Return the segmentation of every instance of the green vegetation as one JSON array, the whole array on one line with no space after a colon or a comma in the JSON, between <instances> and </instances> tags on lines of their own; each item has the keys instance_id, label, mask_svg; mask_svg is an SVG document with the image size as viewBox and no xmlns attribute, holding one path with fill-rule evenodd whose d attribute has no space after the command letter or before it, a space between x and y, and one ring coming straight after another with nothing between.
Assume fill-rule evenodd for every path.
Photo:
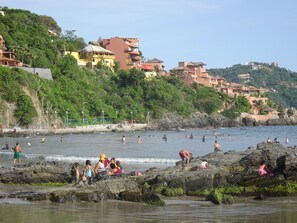
<instances>
[{"instance_id":1,"label":"green vegetation","mask_svg":"<svg viewBox=\"0 0 297 223\"><path fill-rule=\"evenodd\" d=\"M181 196L184 194L184 190L181 188L165 188L162 192L163 195L166 196L170 197Z\"/></svg>"},{"instance_id":2,"label":"green vegetation","mask_svg":"<svg viewBox=\"0 0 297 223\"><path fill-rule=\"evenodd\" d=\"M61 29L53 18L34 14L24 10L3 8L5 15L0 17L0 33L3 37L7 48L16 52L16 58L33 67L51 68L53 76L53 81L45 80L21 70L13 68L0 67L0 99L15 106L14 114L20 126L29 126L36 118L40 105L42 117L47 117L47 121L51 123L56 122L58 118L68 125L91 124L106 122L116 122L127 121L145 122L150 118L160 118L166 113L171 112L186 117L195 112L204 112L208 114L212 114L226 107L222 114L230 118L234 118L249 110L250 106L245 98L239 97L231 100L226 94L216 92L214 89L197 85L187 86L181 80L178 74L167 77L159 77L147 81L143 72L135 69L128 71L119 70L119 63L114 68L114 73L100 63L92 68L78 66L75 59L71 56L63 56L63 50L81 50L86 44L82 38L76 36L74 31L65 30L63 34ZM251 71L250 67L237 65L225 70L210 70L214 74L221 74L230 81L240 81L237 77L237 73L246 73ZM265 80L266 87L276 87L272 84L282 83L286 80L294 84L297 79L295 73L289 73L284 69L273 67L271 75L278 71L279 81ZM286 88L280 87L275 89L282 93L269 95L276 101L282 101L286 105L294 106L296 95L283 92ZM250 84L260 87L259 81L264 81L257 76L267 75L266 70L259 70L252 73L253 80ZM1 108L0 113L4 114L7 108ZM286 99L281 98L286 95Z\"/></svg>"},{"instance_id":3,"label":"green vegetation","mask_svg":"<svg viewBox=\"0 0 297 223\"><path fill-rule=\"evenodd\" d=\"M0 97L6 101L15 104L17 108L14 112L14 116L18 118L18 124L25 126L29 125L37 115L37 105L32 101L34 95L38 100L38 104L42 106L41 110L51 123L55 123L57 115L65 123L67 118L70 125L73 120L84 120L84 124L92 124L103 120L107 122L117 122L134 120L138 122L146 122L149 111L150 118L160 118L164 113L172 112L183 116L187 116L194 112L204 112L211 114L222 108L224 101L227 97L223 96L213 89L205 87L191 86L185 86L183 82L176 77L158 77L152 80L145 80L144 72L134 69L127 71L119 70L117 65L115 74L101 64L91 68L78 66L75 59L71 56L63 56L59 53L65 50L79 50L85 46L83 39L77 37L73 31L66 31L62 36L60 28L52 18L33 14L28 11L4 8L5 16L0 17L0 34L5 38L7 48L15 51L18 59L34 67L50 68L53 75L54 81L45 80L21 70L0 67ZM48 30L54 31L58 35L49 35Z\"/></svg>"},{"instance_id":4,"label":"green vegetation","mask_svg":"<svg viewBox=\"0 0 297 223\"><path fill-rule=\"evenodd\" d=\"M212 190L210 194L207 196L207 200L208 200L214 203L215 204L221 204L223 199L223 197L222 193L218 190Z\"/></svg>"}]
</instances>

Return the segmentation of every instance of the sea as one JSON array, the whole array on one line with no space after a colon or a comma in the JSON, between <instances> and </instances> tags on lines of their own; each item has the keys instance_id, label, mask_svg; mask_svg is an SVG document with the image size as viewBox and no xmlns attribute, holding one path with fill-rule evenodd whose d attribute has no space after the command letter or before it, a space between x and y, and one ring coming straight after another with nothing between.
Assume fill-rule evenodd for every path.
<instances>
[{"instance_id":1,"label":"sea","mask_svg":"<svg viewBox=\"0 0 297 223\"><path fill-rule=\"evenodd\" d=\"M297 143L297 126L260 126L256 127L207 129L187 129L179 131L147 131L125 132L96 132L85 134L51 135L42 136L37 132L33 135L25 137L0 137L0 147L4 147L7 143L11 149L18 141L22 149L22 163L33 162L55 161L71 163L78 162L83 166L87 159L94 165L98 162L100 154L104 154L109 158L114 157L121 162L125 172L139 171L144 173L150 168L163 168L174 166L176 162L180 160L179 151L185 149L191 152L194 157L200 157L212 152L214 141L217 140L224 152L233 151L244 151L251 147L256 148L258 143L266 141L268 137L273 140L277 139L286 147L294 147ZM118 201L104 201L96 203L77 202L60 204L48 202L33 202L16 199L0 199L0 222L128 222L247 222L251 223L268 222L297 222L297 198L271 198L261 201L257 201L250 198L236 198L234 205L217 205L192 197L181 197L172 199L165 198L165 207L150 206L142 204ZM0 166L12 168L12 150L0 150ZM0 184L0 195L4 193L9 186ZM127 140L122 142L123 135ZM141 142L136 139L140 136ZM205 141L201 141L204 135ZM289 138L286 144L285 138ZM41 142L44 136L44 143Z\"/></svg>"}]
</instances>

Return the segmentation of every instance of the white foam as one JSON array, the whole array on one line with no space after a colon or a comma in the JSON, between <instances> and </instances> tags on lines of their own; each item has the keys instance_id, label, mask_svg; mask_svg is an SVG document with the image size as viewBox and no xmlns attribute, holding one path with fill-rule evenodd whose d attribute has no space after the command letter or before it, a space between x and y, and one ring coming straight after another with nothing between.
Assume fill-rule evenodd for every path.
<instances>
[{"instance_id":1,"label":"white foam","mask_svg":"<svg viewBox=\"0 0 297 223\"><path fill-rule=\"evenodd\" d=\"M31 155L26 155L27 158L32 159L39 158L51 161L73 162L84 162L87 160L89 160L93 162L98 162L98 157L83 157L73 156L53 155L47 155L33 154L29 154ZM143 164L148 163L153 164L151 163L162 164L175 164L178 160L173 159L161 158L118 158L116 159L122 162L122 163L139 164Z\"/></svg>"}]
</instances>

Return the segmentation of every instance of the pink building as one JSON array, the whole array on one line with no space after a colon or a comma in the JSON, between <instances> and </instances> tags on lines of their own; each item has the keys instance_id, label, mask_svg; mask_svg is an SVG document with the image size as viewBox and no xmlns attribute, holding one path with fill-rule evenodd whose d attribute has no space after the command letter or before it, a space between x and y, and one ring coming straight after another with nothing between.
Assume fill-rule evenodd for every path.
<instances>
[{"instance_id":1,"label":"pink building","mask_svg":"<svg viewBox=\"0 0 297 223\"><path fill-rule=\"evenodd\" d=\"M216 84L216 80L215 80L209 75L204 67L205 64L201 62L179 62L177 67L171 70L171 72L175 72L179 73L183 80L187 85L190 85L194 83L198 83L200 85L211 87L215 86Z\"/></svg>"},{"instance_id":2,"label":"pink building","mask_svg":"<svg viewBox=\"0 0 297 223\"><path fill-rule=\"evenodd\" d=\"M149 64L153 66L155 71L160 75L166 75L166 71L164 69L165 67L163 63L164 63L163 61L156 58L154 58L152 59L147 61L143 64Z\"/></svg>"},{"instance_id":3,"label":"pink building","mask_svg":"<svg viewBox=\"0 0 297 223\"><path fill-rule=\"evenodd\" d=\"M205 68L203 67L205 64L201 62L194 63L192 62L179 62L177 67L171 70L171 73L175 72L179 76L183 79L184 83L188 85L192 85L193 83L197 83L198 85L210 87L214 88L218 91L226 94L230 97L233 98L237 96L242 96L246 98L252 106L251 113L255 114L259 114L260 110L257 105L260 100L263 105L267 104L268 97L259 97L261 92L266 92L262 89L259 89L255 87L251 86L247 86L242 84L233 83L229 83L223 78L219 76L214 77L209 75Z\"/></svg>"},{"instance_id":4,"label":"pink building","mask_svg":"<svg viewBox=\"0 0 297 223\"><path fill-rule=\"evenodd\" d=\"M120 68L126 70L128 70L134 67L139 68L141 59L141 54L139 50L139 40L136 38L129 38L113 37L113 38L101 40L100 45L104 48L108 50L113 52L115 56L115 61L120 63Z\"/></svg>"}]
</instances>

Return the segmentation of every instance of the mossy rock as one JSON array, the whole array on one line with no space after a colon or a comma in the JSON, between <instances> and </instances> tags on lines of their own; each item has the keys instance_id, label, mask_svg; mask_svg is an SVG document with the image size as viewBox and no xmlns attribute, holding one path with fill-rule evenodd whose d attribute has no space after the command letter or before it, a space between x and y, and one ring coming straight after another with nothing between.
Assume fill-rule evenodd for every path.
<instances>
[{"instance_id":1,"label":"mossy rock","mask_svg":"<svg viewBox=\"0 0 297 223\"><path fill-rule=\"evenodd\" d=\"M206 189L199 189L195 191L188 191L187 195L191 196L206 197L210 195L211 191L212 190Z\"/></svg>"},{"instance_id":2,"label":"mossy rock","mask_svg":"<svg viewBox=\"0 0 297 223\"><path fill-rule=\"evenodd\" d=\"M183 179L174 179L168 182L168 186L171 188L185 188L185 180Z\"/></svg>"},{"instance_id":3,"label":"mossy rock","mask_svg":"<svg viewBox=\"0 0 297 223\"><path fill-rule=\"evenodd\" d=\"M151 191L152 191L157 194L163 194L161 193L165 190L166 186L162 183L158 183L160 184L157 184L153 186L150 187Z\"/></svg>"},{"instance_id":4,"label":"mossy rock","mask_svg":"<svg viewBox=\"0 0 297 223\"><path fill-rule=\"evenodd\" d=\"M173 197L180 196L184 194L184 190L181 188L165 188L162 192L162 193L164 196Z\"/></svg>"},{"instance_id":5,"label":"mossy rock","mask_svg":"<svg viewBox=\"0 0 297 223\"><path fill-rule=\"evenodd\" d=\"M140 193L124 191L119 194L120 199L122 200L134 202L144 203L152 205L163 206L165 205L165 203L157 194L150 192L144 194L140 194Z\"/></svg>"},{"instance_id":6,"label":"mossy rock","mask_svg":"<svg viewBox=\"0 0 297 223\"><path fill-rule=\"evenodd\" d=\"M222 203L225 204L233 204L234 203L234 199L233 196L225 194L223 194L222 197Z\"/></svg>"},{"instance_id":7,"label":"mossy rock","mask_svg":"<svg viewBox=\"0 0 297 223\"><path fill-rule=\"evenodd\" d=\"M215 204L221 204L223 200L223 196L221 192L219 190L215 189L216 190L212 190L210 194L207 196L207 200L210 201Z\"/></svg>"}]
</instances>

